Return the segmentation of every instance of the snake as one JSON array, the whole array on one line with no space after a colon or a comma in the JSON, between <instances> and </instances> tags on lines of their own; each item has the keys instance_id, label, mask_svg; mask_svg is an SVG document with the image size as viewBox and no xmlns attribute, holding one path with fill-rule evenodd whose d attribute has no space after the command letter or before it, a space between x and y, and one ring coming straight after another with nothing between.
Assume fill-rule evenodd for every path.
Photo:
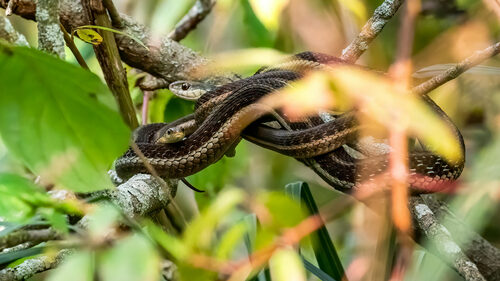
<instances>
[{"instance_id":1,"label":"snake","mask_svg":"<svg viewBox=\"0 0 500 281\"><path fill-rule=\"evenodd\" d=\"M247 139L259 145L296 158L311 168L322 178L336 189L346 192L352 192L355 185L361 181L370 182L387 170L388 164L388 153L360 158L352 155L344 145L353 141L359 128L353 113L340 114L333 121L325 122L320 118L316 117L309 118L308 122L293 124L295 128L284 131L252 123L274 111L261 105L258 100L276 90L286 86L289 81L297 80L303 76L295 67L306 69L322 67L326 62L346 63L334 57L309 52L296 55L292 60L280 65L260 69L254 76L236 81L191 95L190 99L196 99L195 113L187 118L192 132L179 134L184 140L175 139L170 144L165 132L181 131L180 126L185 125L184 121L164 126L151 124L148 129L141 128L135 132L135 141L147 160L162 176L176 178L187 176L197 172L221 158L226 151L238 143L242 135ZM411 151L408 158L410 175L410 184L422 192L431 192L441 185L454 181L463 172L465 150L462 136L448 116L429 97L423 97L424 101L448 124L460 144L462 154L459 160L451 163L430 151ZM139 172L147 172L140 158L130 149L114 163L119 176L126 177ZM190 83L190 90L196 88Z\"/></svg>"},{"instance_id":2,"label":"snake","mask_svg":"<svg viewBox=\"0 0 500 281\"><path fill-rule=\"evenodd\" d=\"M197 172L220 159L233 144L239 141L241 132L251 123L270 112L269 107L256 103L259 99L279 88L283 87L287 84L279 80L268 79L270 80L259 80L259 84L248 83L227 97L189 137L181 142L160 144L144 142L136 142L138 147L160 176L171 178L179 178L188 176ZM130 148L124 155L115 162L115 167L118 175L123 178L139 172L147 172L141 158ZM334 149L346 141L341 140L347 135L332 132L333 140L325 142L323 147L317 147L312 143L308 144L316 148L303 150L315 153L310 155L304 153L304 157L325 153Z\"/></svg>"}]
</instances>

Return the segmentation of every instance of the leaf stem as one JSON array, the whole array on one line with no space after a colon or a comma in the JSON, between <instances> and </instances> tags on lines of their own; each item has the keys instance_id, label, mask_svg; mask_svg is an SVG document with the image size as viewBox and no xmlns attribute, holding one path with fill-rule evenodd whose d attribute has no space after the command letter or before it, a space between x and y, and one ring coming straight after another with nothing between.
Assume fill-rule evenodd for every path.
<instances>
[{"instance_id":1,"label":"leaf stem","mask_svg":"<svg viewBox=\"0 0 500 281\"><path fill-rule=\"evenodd\" d=\"M119 28L121 28L123 27L123 23L121 17L112 0L102 0L103 2L104 7L108 10L109 15L111 19L112 26Z\"/></svg>"},{"instance_id":2,"label":"leaf stem","mask_svg":"<svg viewBox=\"0 0 500 281\"><path fill-rule=\"evenodd\" d=\"M71 51L74 56L81 67L88 70L89 68L74 42L73 39L60 22L60 26L62 33L63 31L64 40L66 44Z\"/></svg>"}]
</instances>

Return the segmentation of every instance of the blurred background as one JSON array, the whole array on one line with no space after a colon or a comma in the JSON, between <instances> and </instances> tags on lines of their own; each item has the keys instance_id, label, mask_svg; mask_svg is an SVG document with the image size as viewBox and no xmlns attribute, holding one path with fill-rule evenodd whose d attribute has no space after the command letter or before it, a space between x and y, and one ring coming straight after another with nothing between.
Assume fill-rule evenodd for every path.
<instances>
[{"instance_id":1,"label":"blurred background","mask_svg":"<svg viewBox=\"0 0 500 281\"><path fill-rule=\"evenodd\" d=\"M245 48L270 48L289 54L307 50L339 56L341 52L355 37L374 10L383 1L377 0L219 0L207 18L180 43L206 56ZM460 188L453 194L441 194L442 198L449 201L455 213L496 246L500 248L500 209L498 203L500 199L500 68L486 73L479 71L463 75L432 92L431 96L454 120L464 135L467 148L467 163L460 181ZM430 66L457 62L498 40L500 28L500 6L496 0L457 0L453 1L435 0L423 0L421 12L417 20L413 52L414 71ZM226 158L187 179L195 186L207 192L193 195L185 187L179 190L179 199L187 212L193 214L209 205L220 190L229 187L243 188L251 193L261 190L282 190L285 184L299 180L308 182L318 206L341 201L347 196L331 188L309 169L295 160L241 141L234 158ZM381 262L376 259L378 241L381 237L381 219L360 203L345 210L326 225L351 280L358 280L373 263ZM195 2L186 0L113 0L119 10L149 27L158 41L168 34ZM385 72L394 60L401 11L387 25L358 63ZM192 112L195 104L175 97L167 90L160 90L152 94L148 122L169 122ZM406 276L406 280L456 280L459 276L437 259L416 248L413 263L420 265ZM16 29L25 35L32 46L37 46L36 24L12 15L11 19ZM133 85L141 74L129 68L128 75L134 101L140 114L144 94ZM100 70L90 45L77 40L77 45L93 71L100 75ZM9 171L20 169L0 146L0 170ZM484 62L489 66L500 67L500 59L494 58ZM66 59L76 65L76 61L68 50ZM256 69L249 69L243 76L250 76ZM415 79L415 84L423 80Z\"/></svg>"}]
</instances>

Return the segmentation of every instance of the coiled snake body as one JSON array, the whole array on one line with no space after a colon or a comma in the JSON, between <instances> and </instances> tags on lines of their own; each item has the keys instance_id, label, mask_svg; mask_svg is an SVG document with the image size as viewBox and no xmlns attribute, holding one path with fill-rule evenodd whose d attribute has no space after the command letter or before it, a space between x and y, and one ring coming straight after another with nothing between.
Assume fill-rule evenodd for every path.
<instances>
[{"instance_id":1,"label":"coiled snake body","mask_svg":"<svg viewBox=\"0 0 500 281\"><path fill-rule=\"evenodd\" d=\"M153 124L142 127L135 131L134 140L146 159L154 168L159 175L169 178L179 178L192 175L218 160L238 143L242 136L248 140L262 146L296 158L311 168L322 178L336 189L351 193L358 182L368 182L385 173L388 166L388 152L358 158L352 155L344 145L348 143L356 144L356 136L359 126L353 112L348 112L335 117L333 121L325 122L317 116L312 116L305 122L291 123L281 118L280 124L290 130L274 129L261 124L265 116L271 115L279 117L274 109L262 105L257 101L273 92L302 77L305 70L319 68L327 64L343 64L342 60L327 55L305 52L295 56L289 61L277 66L262 69L253 76L218 87L210 91L189 95L190 99L197 99L194 114L172 124ZM452 163L429 151L409 151L410 183L416 191L425 192L434 191L444 184L456 180L463 171L465 150L461 134L446 114L429 97L423 97L424 101L448 124L461 146L462 157L460 161ZM147 172L141 158L131 148L114 163L119 177L126 178L136 173ZM164 137L180 126L189 133L182 132L181 136L188 135L183 141L176 137L174 142L165 141Z\"/></svg>"}]
</instances>

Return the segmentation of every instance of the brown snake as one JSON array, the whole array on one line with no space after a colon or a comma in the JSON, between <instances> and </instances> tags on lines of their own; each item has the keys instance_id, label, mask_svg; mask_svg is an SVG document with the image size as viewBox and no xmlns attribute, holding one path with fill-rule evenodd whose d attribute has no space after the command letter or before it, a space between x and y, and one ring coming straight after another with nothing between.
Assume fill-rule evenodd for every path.
<instances>
[{"instance_id":1,"label":"brown snake","mask_svg":"<svg viewBox=\"0 0 500 281\"><path fill-rule=\"evenodd\" d=\"M353 157L342 145L355 140L358 127L354 114L350 112L341 115L333 121L325 123L316 117L311 117L309 123L296 124L293 131L278 130L252 123L271 113L273 109L263 107L258 101L275 90L286 86L288 81L299 79L303 74L295 71L283 70L281 66L261 70L256 75L227 84L205 93L198 101L194 115L189 118L188 122L194 122L195 131L184 140L173 143L156 143L167 130L176 126L153 124L137 130L134 138L139 148L150 163L161 176L172 178L185 177L197 172L220 159L228 150L239 142L242 134L247 139L257 144L296 158L310 167L333 187L346 192L351 192L356 184L362 181L369 182L384 174L388 166L388 153L360 158ZM434 191L442 185L453 181L460 175L464 165L464 146L461 134L445 113L428 97L423 98L448 125L461 145L462 158L454 164L429 151L410 151L409 157L410 171L410 183L416 190L426 192ZM141 159L130 149L114 163L119 176L126 177L141 172L147 172ZM342 63L339 59L325 55L310 53L303 53L296 56L297 60L315 64Z\"/></svg>"}]
</instances>

